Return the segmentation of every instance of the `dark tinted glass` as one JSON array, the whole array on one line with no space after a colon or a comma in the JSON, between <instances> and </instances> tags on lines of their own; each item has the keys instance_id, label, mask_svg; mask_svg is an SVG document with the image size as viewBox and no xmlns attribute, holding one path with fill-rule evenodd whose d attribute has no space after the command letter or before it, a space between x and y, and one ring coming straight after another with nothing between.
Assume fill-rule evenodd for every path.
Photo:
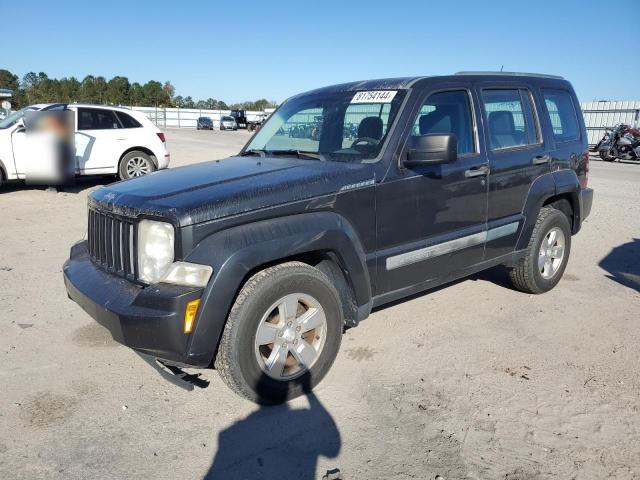
<instances>
[{"instance_id":1,"label":"dark tinted glass","mask_svg":"<svg viewBox=\"0 0 640 480\"><path fill-rule=\"evenodd\" d=\"M430 133L452 133L456 135L457 141L457 151L459 155L475 152L473 125L470 100L467 92L462 90L436 93L428 97L421 109L415 121L412 133L413 137Z\"/></svg>"},{"instance_id":2,"label":"dark tinted glass","mask_svg":"<svg viewBox=\"0 0 640 480\"><path fill-rule=\"evenodd\" d=\"M138 128L143 126L135 119L131 116L125 113L121 112L115 112L115 113L119 119L124 129L125 128Z\"/></svg>"},{"instance_id":3,"label":"dark tinted glass","mask_svg":"<svg viewBox=\"0 0 640 480\"><path fill-rule=\"evenodd\" d=\"M78 108L78 130L116 129L121 127L113 111L101 109L83 108Z\"/></svg>"},{"instance_id":4,"label":"dark tinted glass","mask_svg":"<svg viewBox=\"0 0 640 480\"><path fill-rule=\"evenodd\" d=\"M490 148L495 150L539 143L537 128L534 119L530 97L527 91L519 89L501 90L483 90L482 94L485 114L490 136Z\"/></svg>"},{"instance_id":5,"label":"dark tinted glass","mask_svg":"<svg viewBox=\"0 0 640 480\"><path fill-rule=\"evenodd\" d=\"M562 90L543 89L542 91L550 121L552 126L554 138L558 141L564 141L579 139L579 127L574 104L570 93L566 91Z\"/></svg>"}]
</instances>

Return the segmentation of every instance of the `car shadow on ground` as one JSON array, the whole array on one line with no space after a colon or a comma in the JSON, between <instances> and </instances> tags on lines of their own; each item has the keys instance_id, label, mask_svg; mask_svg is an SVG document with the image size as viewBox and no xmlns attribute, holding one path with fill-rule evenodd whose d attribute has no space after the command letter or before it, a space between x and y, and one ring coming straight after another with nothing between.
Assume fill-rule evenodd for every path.
<instances>
[{"instance_id":1,"label":"car shadow on ground","mask_svg":"<svg viewBox=\"0 0 640 480\"><path fill-rule=\"evenodd\" d=\"M627 287L640 292L640 239L634 238L632 241L613 248L599 263L599 266L608 272L607 277Z\"/></svg>"},{"instance_id":2,"label":"car shadow on ground","mask_svg":"<svg viewBox=\"0 0 640 480\"><path fill-rule=\"evenodd\" d=\"M300 480L315 479L318 459L321 455L330 458L335 458L341 450L341 440L338 428L332 417L312 391L305 387L309 408L292 408L288 403L272 406L263 405L244 419L238 421L218 434L218 448L211 466L204 479L209 480L226 479L224 480L247 479L278 480L293 479Z\"/></svg>"},{"instance_id":3,"label":"car shadow on ground","mask_svg":"<svg viewBox=\"0 0 640 480\"><path fill-rule=\"evenodd\" d=\"M111 175L97 175L93 176L79 177L71 182L61 186L51 186L36 184L31 184L20 181L12 181L3 185L0 189L0 195L2 194L20 191L31 191L35 190L46 191L53 191L77 194L94 187L101 187L119 181L118 177Z\"/></svg>"}]
</instances>

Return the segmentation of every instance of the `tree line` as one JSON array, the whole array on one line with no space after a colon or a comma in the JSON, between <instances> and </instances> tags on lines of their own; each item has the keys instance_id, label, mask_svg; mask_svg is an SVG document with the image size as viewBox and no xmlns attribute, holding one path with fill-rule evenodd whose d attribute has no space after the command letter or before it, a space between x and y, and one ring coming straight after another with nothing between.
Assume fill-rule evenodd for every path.
<instances>
[{"instance_id":1,"label":"tree line","mask_svg":"<svg viewBox=\"0 0 640 480\"><path fill-rule=\"evenodd\" d=\"M232 104L212 98L195 100L190 96L185 97L175 94L175 88L170 81L162 82L151 80L143 84L136 82L131 83L127 77L115 76L108 80L102 76L88 75L80 81L74 77L50 78L45 72L29 72L21 78L6 69L0 69L0 88L7 88L14 91L11 100L12 108L17 109L34 103L84 103L117 105L192 108L228 110L233 109L241 109L262 111L266 108L276 106L276 102L263 99Z\"/></svg>"}]
</instances>

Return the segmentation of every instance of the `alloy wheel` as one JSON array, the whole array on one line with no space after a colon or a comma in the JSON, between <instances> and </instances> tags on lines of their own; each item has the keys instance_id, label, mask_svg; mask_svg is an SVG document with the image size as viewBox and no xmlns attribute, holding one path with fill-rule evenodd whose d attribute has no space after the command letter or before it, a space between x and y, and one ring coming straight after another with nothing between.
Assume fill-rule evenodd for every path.
<instances>
[{"instance_id":1,"label":"alloy wheel","mask_svg":"<svg viewBox=\"0 0 640 480\"><path fill-rule=\"evenodd\" d=\"M325 344L327 329L327 322L324 310L318 301L309 295L300 293L294 293L285 296L278 300L265 312L257 328L255 339L255 355L262 371L271 378L282 381L290 380L303 374L313 366L319 357Z\"/></svg>"}]
</instances>

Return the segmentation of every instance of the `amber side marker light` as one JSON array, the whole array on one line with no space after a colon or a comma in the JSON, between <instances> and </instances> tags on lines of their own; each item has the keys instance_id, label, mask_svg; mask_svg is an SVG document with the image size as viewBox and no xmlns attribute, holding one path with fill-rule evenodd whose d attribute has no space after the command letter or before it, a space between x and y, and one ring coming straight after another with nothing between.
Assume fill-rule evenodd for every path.
<instances>
[{"instance_id":1,"label":"amber side marker light","mask_svg":"<svg viewBox=\"0 0 640 480\"><path fill-rule=\"evenodd\" d=\"M184 333L191 333L195 322L195 319L200 302L200 298L189 302L188 302L185 310L184 321Z\"/></svg>"}]
</instances>

